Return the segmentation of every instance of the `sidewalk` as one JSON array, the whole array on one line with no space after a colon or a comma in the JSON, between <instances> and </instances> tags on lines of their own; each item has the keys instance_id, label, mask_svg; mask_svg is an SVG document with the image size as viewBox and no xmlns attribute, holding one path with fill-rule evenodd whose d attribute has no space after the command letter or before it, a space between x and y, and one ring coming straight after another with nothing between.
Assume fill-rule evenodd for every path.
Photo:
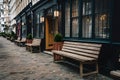
<instances>
[{"instance_id":1,"label":"sidewalk","mask_svg":"<svg viewBox=\"0 0 120 80\"><path fill-rule=\"evenodd\" d=\"M0 37L0 80L113 80L109 78L99 74L97 75L93 75L85 77L83 78L85 79L80 79L79 73L79 69L77 69L74 67L70 67L69 65L62 63L54 63L53 61L53 57L50 55L43 53L31 53L25 50L25 47L19 47L12 42L9 41L4 38Z\"/></svg>"}]
</instances>

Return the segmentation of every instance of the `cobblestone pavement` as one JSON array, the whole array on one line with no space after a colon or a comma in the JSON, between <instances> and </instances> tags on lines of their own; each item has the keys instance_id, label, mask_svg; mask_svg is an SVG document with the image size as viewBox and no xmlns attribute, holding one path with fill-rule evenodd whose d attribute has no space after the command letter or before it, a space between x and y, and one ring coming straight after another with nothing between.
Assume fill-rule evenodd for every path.
<instances>
[{"instance_id":1,"label":"cobblestone pavement","mask_svg":"<svg viewBox=\"0 0 120 80\"><path fill-rule=\"evenodd\" d=\"M79 73L79 69L74 69L76 68L70 67L70 66L63 63L54 63L53 61L53 57L50 55L43 53L31 53L25 50L25 47L20 47L2 37L0 37L0 80L113 80L109 78L99 74L97 75L93 75L85 77L82 79L80 78Z\"/></svg>"}]
</instances>

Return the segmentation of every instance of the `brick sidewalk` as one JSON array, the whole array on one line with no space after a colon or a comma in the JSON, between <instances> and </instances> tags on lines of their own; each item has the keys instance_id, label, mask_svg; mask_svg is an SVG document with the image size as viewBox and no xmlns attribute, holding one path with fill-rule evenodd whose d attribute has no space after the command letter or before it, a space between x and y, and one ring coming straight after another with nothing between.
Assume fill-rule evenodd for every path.
<instances>
[{"instance_id":1,"label":"brick sidewalk","mask_svg":"<svg viewBox=\"0 0 120 80\"><path fill-rule=\"evenodd\" d=\"M79 73L79 69L78 69L74 67L70 67L69 65L62 63L54 63L53 61L53 57L50 55L43 53L31 53L25 50L25 47L19 47L14 44L14 43L9 41L4 38L0 37L0 80L112 80L107 77L103 76L99 74L100 75L93 75L85 77L83 78L85 79L80 79Z\"/></svg>"}]
</instances>

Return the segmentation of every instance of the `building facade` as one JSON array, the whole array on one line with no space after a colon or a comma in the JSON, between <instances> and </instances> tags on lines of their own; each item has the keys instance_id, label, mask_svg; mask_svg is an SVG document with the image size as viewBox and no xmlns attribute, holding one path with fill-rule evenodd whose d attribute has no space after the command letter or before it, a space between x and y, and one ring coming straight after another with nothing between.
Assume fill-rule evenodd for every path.
<instances>
[{"instance_id":1,"label":"building facade","mask_svg":"<svg viewBox=\"0 0 120 80\"><path fill-rule=\"evenodd\" d=\"M41 49L42 51L47 50L52 50L53 48L54 40L54 36L56 33L60 33L64 36L64 41L71 41L80 42L95 43L102 44L102 48L99 57L98 62L99 60L99 68L100 73L104 73L109 75L110 70L118 69L120 68L120 64L118 61L118 59L120 55L120 37L116 36L120 34L119 28L120 22L118 21L120 17L119 2L118 0L19 0L15 0L15 7L13 11L12 10L13 8L11 7L11 14L15 14L11 19L11 20L15 19L16 21L16 31L17 35L21 37L25 37L30 33L32 34L34 38L38 38L42 40L41 45Z\"/></svg>"},{"instance_id":2,"label":"building facade","mask_svg":"<svg viewBox=\"0 0 120 80\"><path fill-rule=\"evenodd\" d=\"M1 28L2 32L6 32L6 33L10 32L9 27L10 29L10 21L9 8L9 0L2 0L2 2L0 2L0 12L1 10L0 15L1 24L0 22L1 25Z\"/></svg>"},{"instance_id":3,"label":"building facade","mask_svg":"<svg viewBox=\"0 0 120 80\"><path fill-rule=\"evenodd\" d=\"M15 14L13 18L16 20L16 30L17 36L22 37L20 38L24 37L28 37L26 36L30 33L32 33L32 29L31 31L32 27L32 23L31 19L32 15L31 16L32 13L30 9L32 5L31 0L18 0L20 1L16 0L15 1L15 9L13 11Z\"/></svg>"},{"instance_id":4,"label":"building facade","mask_svg":"<svg viewBox=\"0 0 120 80\"><path fill-rule=\"evenodd\" d=\"M4 30L4 16L3 5L3 1L1 1L0 4L0 32L3 32Z\"/></svg>"},{"instance_id":5,"label":"building facade","mask_svg":"<svg viewBox=\"0 0 120 80\"><path fill-rule=\"evenodd\" d=\"M14 19L16 15L17 11L16 13L16 0L10 0L10 4L9 2L10 6L10 23L11 21L10 26L12 30L12 31L16 32L16 20Z\"/></svg>"},{"instance_id":6,"label":"building facade","mask_svg":"<svg viewBox=\"0 0 120 80\"><path fill-rule=\"evenodd\" d=\"M42 40L43 48L44 46L43 51L46 50L50 50L53 48L54 40L54 34L58 33L59 31L64 37L64 41L74 41L81 42L96 43L101 44L103 45L99 57L99 63L101 74L104 70L104 73L107 73L109 76L109 71L113 70L114 69L120 68L120 64L118 61L118 60L120 53L120 47L119 45L120 39L117 35L119 34L119 27L116 25L119 25L119 21L116 21L116 19L119 19L119 11L118 11L120 6L118 6L118 1L110 0L66 0L63 1L59 0L40 0L36 5L32 6L32 10L34 15L33 20L34 20L33 25L33 34L35 38L41 38ZM53 15L56 10L59 11L59 15L57 17ZM43 19L44 17L44 21Z\"/></svg>"},{"instance_id":7,"label":"building facade","mask_svg":"<svg viewBox=\"0 0 120 80\"><path fill-rule=\"evenodd\" d=\"M33 14L34 18L33 27L34 30L33 31L34 38L41 38L43 40L44 46L44 50L51 50L53 47L54 40L54 36L57 32L58 33L59 22L57 21L61 18L57 17L55 17L54 14L55 10L59 9L58 8L57 0L40 0L37 4L32 7Z\"/></svg>"}]
</instances>

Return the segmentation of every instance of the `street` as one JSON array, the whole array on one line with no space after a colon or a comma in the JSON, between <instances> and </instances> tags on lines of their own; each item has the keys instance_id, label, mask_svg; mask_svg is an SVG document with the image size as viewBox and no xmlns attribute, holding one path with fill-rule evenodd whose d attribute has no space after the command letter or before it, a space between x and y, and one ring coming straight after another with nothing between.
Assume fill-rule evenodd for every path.
<instances>
[{"instance_id":1,"label":"street","mask_svg":"<svg viewBox=\"0 0 120 80\"><path fill-rule=\"evenodd\" d=\"M77 69L74 67L69 66L68 64L60 63L55 63L54 64L52 55L50 55L43 53L31 53L27 51L26 51L25 47L20 47L16 45L12 42L6 39L7 38L0 37L0 80L113 80L109 78L99 74L97 75L93 75L84 77L84 79L80 79L79 72L79 68Z\"/></svg>"}]
</instances>

